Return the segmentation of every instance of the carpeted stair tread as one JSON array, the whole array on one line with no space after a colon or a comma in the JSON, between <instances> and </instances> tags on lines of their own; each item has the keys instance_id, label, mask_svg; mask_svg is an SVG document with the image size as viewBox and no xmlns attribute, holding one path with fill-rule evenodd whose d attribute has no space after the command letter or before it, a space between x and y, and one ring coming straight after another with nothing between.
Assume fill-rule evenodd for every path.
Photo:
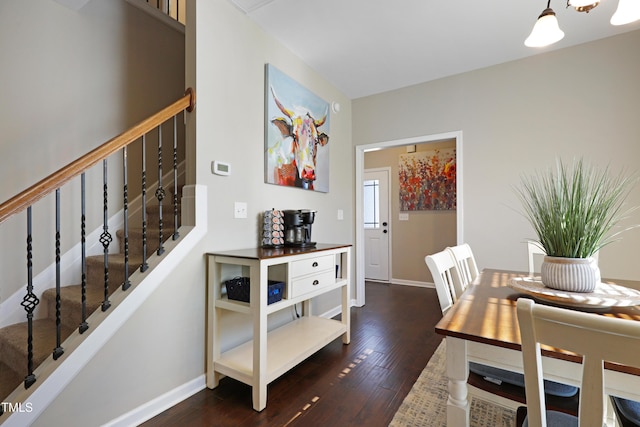
<instances>
[{"instance_id":1,"label":"carpeted stair tread","mask_svg":"<svg viewBox=\"0 0 640 427\"><path fill-rule=\"evenodd\" d=\"M0 401L4 401L7 396L12 393L15 388L25 379L7 365L0 361Z\"/></svg>"},{"instance_id":2,"label":"carpeted stair tread","mask_svg":"<svg viewBox=\"0 0 640 427\"><path fill-rule=\"evenodd\" d=\"M109 291L112 292L123 284L125 278L124 267L125 263L124 254L109 254L108 261L108 273ZM90 256L86 258L87 274L87 282L88 286L96 286L103 289L104 283L104 259L103 255L97 255L95 256ZM129 275L133 274L139 268L142 263L142 257L129 255Z\"/></svg>"},{"instance_id":3,"label":"carpeted stair tread","mask_svg":"<svg viewBox=\"0 0 640 427\"><path fill-rule=\"evenodd\" d=\"M143 249L143 245L142 241L143 231L141 227L131 227L129 230L129 253L130 257L142 257ZM147 230L147 257L155 251L156 251L159 245L159 230L156 228L152 228ZM174 231L173 224L169 227L163 227L163 241L165 242L170 239L171 239ZM116 234L120 243L120 253L124 253L124 230L118 230Z\"/></svg>"},{"instance_id":4,"label":"carpeted stair tread","mask_svg":"<svg viewBox=\"0 0 640 427\"><path fill-rule=\"evenodd\" d=\"M11 367L20 375L24 378L27 374L27 328L25 323L19 323L0 329L0 348L2 348L2 352L0 356L0 361ZM33 321L33 363L34 369L44 361L51 354L56 346L56 324L55 320L48 318L38 319ZM61 342L71 335L74 329L61 325Z\"/></svg>"},{"instance_id":5,"label":"carpeted stair tread","mask_svg":"<svg viewBox=\"0 0 640 427\"><path fill-rule=\"evenodd\" d=\"M77 328L82 321L82 288L80 284L62 287L60 291L61 307L61 320L63 324L70 328ZM87 286L85 291L86 303L86 317L90 316L95 310L99 308L104 299L104 288L100 286ZM48 308L49 317L54 317L56 308L56 288L46 290L43 294L41 303L47 304Z\"/></svg>"},{"instance_id":6,"label":"carpeted stair tread","mask_svg":"<svg viewBox=\"0 0 640 427\"><path fill-rule=\"evenodd\" d=\"M163 222L173 222L174 209L172 200L167 201L169 202L164 202L162 207L163 217ZM160 208L157 202L152 204L147 205L146 209L148 221L155 221L156 226L158 221L154 219L159 217L159 212ZM181 215L181 206L180 201L177 205L177 209L178 219Z\"/></svg>"}]
</instances>

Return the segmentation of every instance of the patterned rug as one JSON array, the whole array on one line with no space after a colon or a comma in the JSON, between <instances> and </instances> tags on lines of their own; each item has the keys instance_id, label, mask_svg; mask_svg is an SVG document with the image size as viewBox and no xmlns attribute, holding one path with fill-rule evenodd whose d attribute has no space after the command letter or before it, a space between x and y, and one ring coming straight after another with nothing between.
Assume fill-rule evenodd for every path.
<instances>
[{"instance_id":1,"label":"patterned rug","mask_svg":"<svg viewBox=\"0 0 640 427\"><path fill-rule=\"evenodd\" d=\"M406 397L389 425L390 427L415 426L425 426L442 427L446 426L446 403L448 395L447 386L447 379L445 374L446 346L446 340L443 340L432 356L427 365ZM515 425L515 412L497 405L472 397L470 413L470 426L475 427L510 427Z\"/></svg>"}]
</instances>

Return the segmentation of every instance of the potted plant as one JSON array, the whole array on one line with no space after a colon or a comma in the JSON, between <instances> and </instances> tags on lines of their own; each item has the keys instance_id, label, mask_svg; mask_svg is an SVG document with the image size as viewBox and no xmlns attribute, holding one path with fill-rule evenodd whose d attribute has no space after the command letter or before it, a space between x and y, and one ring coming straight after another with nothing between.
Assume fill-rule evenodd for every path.
<instances>
[{"instance_id":1,"label":"potted plant","mask_svg":"<svg viewBox=\"0 0 640 427\"><path fill-rule=\"evenodd\" d=\"M586 165L581 158L569 166L558 159L555 169L549 169L521 179L521 186L516 190L522 202L525 215L533 227L538 238L535 242L545 250L546 254L541 269L541 278L544 285L551 288L577 292L592 292L600 282L600 271L594 256L601 248L617 239L622 232L629 228L615 231L614 227L634 209L623 210L623 205L637 178L636 174L627 174L623 171L616 175L610 175L609 167L600 170L591 165Z\"/></svg>"}]
</instances>

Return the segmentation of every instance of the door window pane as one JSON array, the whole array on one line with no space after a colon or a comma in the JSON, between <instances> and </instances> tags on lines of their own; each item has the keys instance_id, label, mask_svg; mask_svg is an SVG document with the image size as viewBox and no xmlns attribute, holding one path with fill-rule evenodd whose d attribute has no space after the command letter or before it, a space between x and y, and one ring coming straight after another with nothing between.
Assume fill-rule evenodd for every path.
<instances>
[{"instance_id":1,"label":"door window pane","mask_svg":"<svg viewBox=\"0 0 640 427\"><path fill-rule=\"evenodd\" d=\"M376 229L380 227L379 220L379 180L364 180L364 229Z\"/></svg>"}]
</instances>

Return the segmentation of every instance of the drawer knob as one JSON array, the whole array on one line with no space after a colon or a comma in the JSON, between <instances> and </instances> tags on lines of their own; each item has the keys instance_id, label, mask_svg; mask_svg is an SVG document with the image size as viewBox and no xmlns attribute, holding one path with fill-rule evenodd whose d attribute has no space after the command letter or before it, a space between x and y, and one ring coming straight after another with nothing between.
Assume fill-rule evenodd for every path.
<instances>
[{"instance_id":1,"label":"drawer knob","mask_svg":"<svg viewBox=\"0 0 640 427\"><path fill-rule=\"evenodd\" d=\"M318 266L318 262L313 262L312 267L317 267Z\"/></svg>"},{"instance_id":2,"label":"drawer knob","mask_svg":"<svg viewBox=\"0 0 640 427\"><path fill-rule=\"evenodd\" d=\"M319 279L318 281L317 279L313 281L313 286L315 286L319 284Z\"/></svg>"}]
</instances>

